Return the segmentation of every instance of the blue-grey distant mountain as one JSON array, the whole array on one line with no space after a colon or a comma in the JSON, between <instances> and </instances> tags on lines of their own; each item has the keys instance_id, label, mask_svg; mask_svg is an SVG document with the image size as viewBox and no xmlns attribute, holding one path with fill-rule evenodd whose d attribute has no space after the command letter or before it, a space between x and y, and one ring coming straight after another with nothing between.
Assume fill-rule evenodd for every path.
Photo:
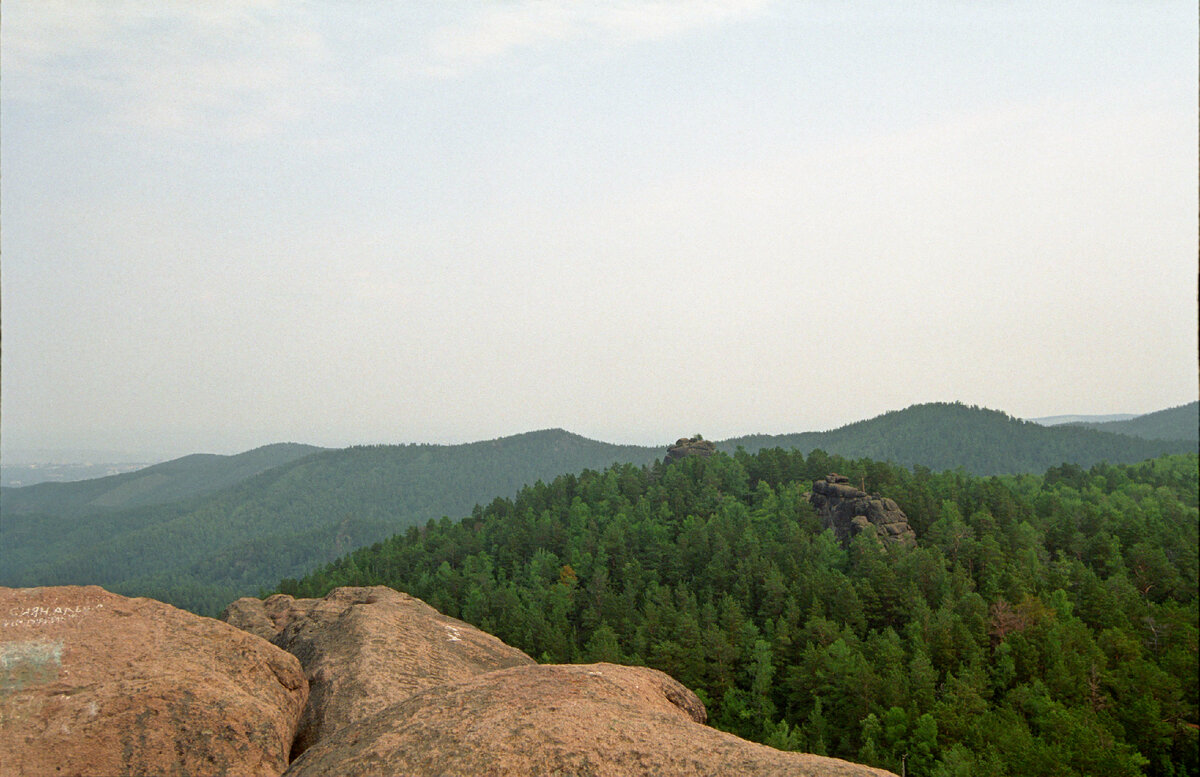
<instances>
[{"instance_id":1,"label":"blue-grey distant mountain","mask_svg":"<svg viewBox=\"0 0 1200 777\"><path fill-rule=\"evenodd\" d=\"M1092 429L1144 438L1165 440L1180 439L1196 442L1200 441L1200 400L1191 403L1135 417L1131 419L1105 422L1086 422L1079 424Z\"/></svg>"},{"instance_id":2,"label":"blue-grey distant mountain","mask_svg":"<svg viewBox=\"0 0 1200 777\"><path fill-rule=\"evenodd\" d=\"M7 488L23 487L45 482L64 483L93 479L133 472L148 467L155 463L151 461L139 462L110 462L102 461L93 463L86 462L65 464L56 463L40 464L19 463L15 464L3 463L0 467L0 486Z\"/></svg>"},{"instance_id":3,"label":"blue-grey distant mountain","mask_svg":"<svg viewBox=\"0 0 1200 777\"><path fill-rule=\"evenodd\" d=\"M1024 419L1045 426L1052 426L1064 424L1072 424L1089 423L1094 424L1128 420L1138 417L1137 414L1110 414L1106 415L1058 415Z\"/></svg>"}]
</instances>

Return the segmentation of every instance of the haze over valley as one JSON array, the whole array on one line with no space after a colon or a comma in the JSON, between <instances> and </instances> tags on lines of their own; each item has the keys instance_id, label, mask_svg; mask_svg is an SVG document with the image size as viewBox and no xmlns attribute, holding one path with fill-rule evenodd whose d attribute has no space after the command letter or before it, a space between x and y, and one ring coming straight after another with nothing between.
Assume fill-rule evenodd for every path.
<instances>
[{"instance_id":1,"label":"haze over valley","mask_svg":"<svg viewBox=\"0 0 1200 777\"><path fill-rule=\"evenodd\" d=\"M355 10L334 3L198 5L13 0L4 4L2 93L3 410L0 460L19 464L29 451L116 451L124 456L92 463L159 462L195 453L233 454L286 440L335 449L359 444L466 443L555 427L611 443L658 446L691 429L715 438L828 430L920 403L959 400L1029 419L1064 414L1148 413L1196 399L1196 19L1187 3L974 9L921 2L887 14L870 4L728 2L435 4Z\"/></svg>"}]
</instances>

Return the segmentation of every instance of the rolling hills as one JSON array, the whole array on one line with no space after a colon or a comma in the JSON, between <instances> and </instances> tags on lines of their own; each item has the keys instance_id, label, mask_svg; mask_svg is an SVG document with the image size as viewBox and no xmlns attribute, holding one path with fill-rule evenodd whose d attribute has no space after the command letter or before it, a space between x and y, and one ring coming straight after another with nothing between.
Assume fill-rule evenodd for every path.
<instances>
[{"instance_id":1,"label":"rolling hills","mask_svg":"<svg viewBox=\"0 0 1200 777\"><path fill-rule=\"evenodd\" d=\"M171 503L213 492L236 484L262 472L322 450L318 447L293 443L281 443L263 446L237 455L194 454L118 475L61 483L47 482L0 491L4 513L22 513L39 512L63 515L79 515L99 510L122 509Z\"/></svg>"},{"instance_id":2,"label":"rolling hills","mask_svg":"<svg viewBox=\"0 0 1200 777\"><path fill-rule=\"evenodd\" d=\"M1051 426L1069 423L1101 423L1128 420L1138 417L1138 414L1119 414L1087 415L1071 414L1069 415L1062 415L1038 417L1024 419L1046 426Z\"/></svg>"},{"instance_id":3,"label":"rolling hills","mask_svg":"<svg viewBox=\"0 0 1200 777\"><path fill-rule=\"evenodd\" d=\"M960 468L974 475L991 475L1038 472L1065 462L1087 467L1103 461L1114 464L1134 462L1166 453L1182 453L1196 450L1196 444L1185 437L1154 439L1109 431L1110 423L1093 428L1070 424L1049 427L1012 417L1002 412L956 403L929 403L894 411L830 431L782 435L758 435L736 438L717 443L718 449L731 452L741 445L748 453L775 446L807 453L819 449L832 454L886 461L909 467L918 465L937 471ZM1175 433L1178 423L1133 428L1166 428Z\"/></svg>"},{"instance_id":4,"label":"rolling hills","mask_svg":"<svg viewBox=\"0 0 1200 777\"><path fill-rule=\"evenodd\" d=\"M150 596L211 615L233 598L304 573L355 548L444 516L457 519L498 497L510 497L525 484L621 462L642 465L661 459L663 448L611 445L556 429L461 445L394 445L325 450L293 445L269 446L232 457L187 457L124 475L76 483L39 485L0 491L0 585L101 584L119 593ZM958 469L981 475L1041 471L1058 464L1131 463L1164 454L1194 452L1195 445L1185 441L1155 441L1073 426L1044 427L990 410L958 404L922 404L826 432L736 438L718 443L718 449L755 451L777 447L874 459L935 470Z\"/></svg>"},{"instance_id":5,"label":"rolling hills","mask_svg":"<svg viewBox=\"0 0 1200 777\"><path fill-rule=\"evenodd\" d=\"M47 484L3 491L3 554L0 560L0 583L19 586L80 583L101 584L117 592L149 596L212 615L234 597L254 592L282 576L299 574L342 553L433 518L462 515L500 495L510 495L526 483L618 462L648 463L657 453L653 449L606 444L554 429L463 445L403 445L321 450L251 475L217 492L195 495L165 505L145 502L160 482L156 477L136 498L142 500L123 509L108 509L106 505L134 490L139 480L121 476L74 484ZM200 463L188 457L158 466L169 471L186 471ZM186 482L202 480L197 471Z\"/></svg>"},{"instance_id":6,"label":"rolling hills","mask_svg":"<svg viewBox=\"0 0 1200 777\"><path fill-rule=\"evenodd\" d=\"M1200 439L1200 401L1198 401L1125 420L1104 422L1084 422L1079 425L1087 428L1148 439L1182 439L1194 442Z\"/></svg>"}]
</instances>

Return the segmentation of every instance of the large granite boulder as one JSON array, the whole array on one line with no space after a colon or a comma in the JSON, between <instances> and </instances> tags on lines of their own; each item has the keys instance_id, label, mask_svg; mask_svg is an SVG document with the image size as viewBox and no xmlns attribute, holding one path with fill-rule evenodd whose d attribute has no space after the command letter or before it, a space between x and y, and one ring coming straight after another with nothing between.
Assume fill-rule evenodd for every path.
<instances>
[{"instance_id":1,"label":"large granite boulder","mask_svg":"<svg viewBox=\"0 0 1200 777\"><path fill-rule=\"evenodd\" d=\"M151 599L122 597L92 585L22 589L0 588L0 765L6 775L279 775L288 765L290 747L307 697L307 685L298 659L267 642L214 619L201 617Z\"/></svg>"},{"instance_id":2,"label":"large granite boulder","mask_svg":"<svg viewBox=\"0 0 1200 777\"><path fill-rule=\"evenodd\" d=\"M695 695L665 674L649 668L594 664L582 665L523 666L484 674L450 685L421 692L337 732L308 749L286 772L287 777L406 775L529 777L556 775L602 775L610 777L657 774L684 777L693 775L877 777L890 773L831 758L781 751L749 742L703 725L704 708Z\"/></svg>"},{"instance_id":3,"label":"large granite boulder","mask_svg":"<svg viewBox=\"0 0 1200 777\"><path fill-rule=\"evenodd\" d=\"M815 481L809 497L810 502L816 509L825 528L833 528L836 536L843 543L863 531L870 532L884 542L913 546L917 544L916 535L909 524L906 516L894 500L866 492L851 485L847 477L831 472L825 479Z\"/></svg>"},{"instance_id":4,"label":"large granite boulder","mask_svg":"<svg viewBox=\"0 0 1200 777\"><path fill-rule=\"evenodd\" d=\"M263 601L251 598L234 601L221 617L229 623L267 637L299 659L309 680L310 695L291 754L295 757L331 733L418 692L497 669L535 664L531 657L467 623L445 616L420 600L385 586L337 588L322 599L300 599L278 594Z\"/></svg>"}]
</instances>

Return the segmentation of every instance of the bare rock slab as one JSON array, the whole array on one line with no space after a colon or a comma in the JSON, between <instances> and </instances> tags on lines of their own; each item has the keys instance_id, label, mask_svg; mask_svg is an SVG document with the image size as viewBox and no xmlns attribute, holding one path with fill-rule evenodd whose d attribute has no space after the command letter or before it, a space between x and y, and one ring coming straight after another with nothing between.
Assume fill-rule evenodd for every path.
<instances>
[{"instance_id":1,"label":"bare rock slab","mask_svg":"<svg viewBox=\"0 0 1200 777\"><path fill-rule=\"evenodd\" d=\"M5 774L36 775L279 775L288 765L290 746L307 699L307 686L299 660L267 642L214 619L201 617L154 600L119 596L94 585L22 589L0 588L0 763Z\"/></svg>"},{"instance_id":2,"label":"bare rock slab","mask_svg":"<svg viewBox=\"0 0 1200 777\"><path fill-rule=\"evenodd\" d=\"M722 775L797 777L881 777L890 773L831 758L774 750L704 726L704 707L690 691L664 673L642 667L596 664L588 665L531 665L496 671L414 695L321 740L290 765L286 777L408 775L527 777L562 775L628 777L656 774L677 776Z\"/></svg>"},{"instance_id":3,"label":"bare rock slab","mask_svg":"<svg viewBox=\"0 0 1200 777\"><path fill-rule=\"evenodd\" d=\"M271 638L273 643L298 657L309 680L310 696L293 749L293 758L332 733L419 692L498 669L535 664L525 653L466 623L444 615L418 599L384 586L337 588L322 599L297 599L279 594L262 601L251 598L234 601L222 616L229 623Z\"/></svg>"}]
</instances>

